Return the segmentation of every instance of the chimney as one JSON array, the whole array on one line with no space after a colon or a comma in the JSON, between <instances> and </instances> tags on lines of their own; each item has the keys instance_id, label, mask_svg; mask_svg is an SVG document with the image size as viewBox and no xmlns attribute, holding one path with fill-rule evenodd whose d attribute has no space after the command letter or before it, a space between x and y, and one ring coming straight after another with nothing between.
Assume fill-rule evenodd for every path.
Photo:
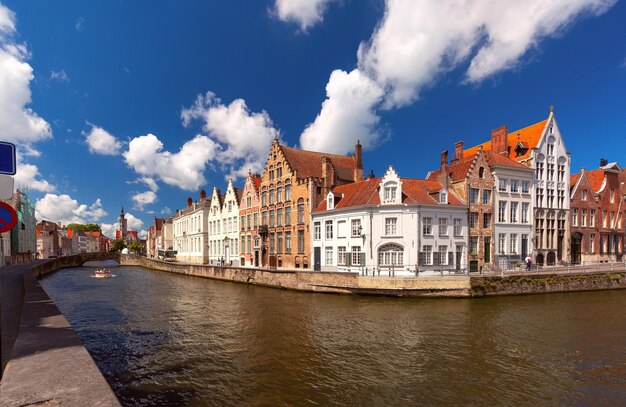
<instances>
[{"instance_id":1,"label":"chimney","mask_svg":"<svg viewBox=\"0 0 626 407\"><path fill-rule=\"evenodd\" d=\"M323 181L322 190L322 196L325 197L328 193L332 187L334 182L334 174L331 159L325 156L321 158L322 162L322 183Z\"/></svg>"},{"instance_id":2,"label":"chimney","mask_svg":"<svg viewBox=\"0 0 626 407\"><path fill-rule=\"evenodd\" d=\"M455 157L457 160L461 160L463 158L464 142L462 141L460 141L455 143Z\"/></svg>"},{"instance_id":3,"label":"chimney","mask_svg":"<svg viewBox=\"0 0 626 407\"><path fill-rule=\"evenodd\" d=\"M493 130L492 131L492 151L497 154L501 154L504 155L508 154L508 141L507 143L508 126L502 126L498 128Z\"/></svg>"},{"instance_id":4,"label":"chimney","mask_svg":"<svg viewBox=\"0 0 626 407\"><path fill-rule=\"evenodd\" d=\"M192 198L190 197L188 197L187 202L187 207L191 207L193 202Z\"/></svg>"},{"instance_id":5,"label":"chimney","mask_svg":"<svg viewBox=\"0 0 626 407\"><path fill-rule=\"evenodd\" d=\"M200 200L205 200L206 198L206 192L203 188L200 192Z\"/></svg>"},{"instance_id":6,"label":"chimney","mask_svg":"<svg viewBox=\"0 0 626 407\"><path fill-rule=\"evenodd\" d=\"M448 157L448 151L446 150L441 152L441 164L440 169L442 173L446 173L447 175Z\"/></svg>"},{"instance_id":7,"label":"chimney","mask_svg":"<svg viewBox=\"0 0 626 407\"><path fill-rule=\"evenodd\" d=\"M585 168L583 167L582 166L580 171L581 175L585 173Z\"/></svg>"},{"instance_id":8,"label":"chimney","mask_svg":"<svg viewBox=\"0 0 626 407\"><path fill-rule=\"evenodd\" d=\"M358 140L356 145L355 148L355 161L354 180L355 182L364 180L364 174L362 160L362 145L360 144L360 140Z\"/></svg>"},{"instance_id":9,"label":"chimney","mask_svg":"<svg viewBox=\"0 0 626 407\"><path fill-rule=\"evenodd\" d=\"M369 175L368 173L368 179L374 179L375 177L373 170L372 169Z\"/></svg>"},{"instance_id":10,"label":"chimney","mask_svg":"<svg viewBox=\"0 0 626 407\"><path fill-rule=\"evenodd\" d=\"M600 167L604 167L604 166L608 165L608 160L604 158L601 158L600 161Z\"/></svg>"}]
</instances>

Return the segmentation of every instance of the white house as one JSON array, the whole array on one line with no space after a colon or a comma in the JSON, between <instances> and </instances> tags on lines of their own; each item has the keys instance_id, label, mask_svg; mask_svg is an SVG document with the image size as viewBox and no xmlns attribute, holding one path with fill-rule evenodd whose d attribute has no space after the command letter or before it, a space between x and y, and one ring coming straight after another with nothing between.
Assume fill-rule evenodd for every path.
<instances>
[{"instance_id":1,"label":"white house","mask_svg":"<svg viewBox=\"0 0 626 407\"><path fill-rule=\"evenodd\" d=\"M177 252L177 260L185 262L203 264L208 262L207 231L207 221L211 200L207 200L205 191L203 189L200 194L200 201L194 203L190 196L187 201L187 207L181 210L178 210L172 219L172 243L173 247Z\"/></svg>"},{"instance_id":2,"label":"white house","mask_svg":"<svg viewBox=\"0 0 626 407\"><path fill-rule=\"evenodd\" d=\"M229 180L226 192L222 195L218 188L214 188L210 209L208 216L208 230L209 264L216 264L239 265L239 230L238 226L239 216L239 204L241 197L241 190L233 187L232 181Z\"/></svg>"},{"instance_id":3,"label":"white house","mask_svg":"<svg viewBox=\"0 0 626 407\"><path fill-rule=\"evenodd\" d=\"M313 213L311 235L315 271L350 271L370 275L414 275L418 272L466 270L465 256L467 248L467 206L459 197L447 190L438 181L400 178L391 166L383 178L371 178L362 181L335 187Z\"/></svg>"}]
</instances>

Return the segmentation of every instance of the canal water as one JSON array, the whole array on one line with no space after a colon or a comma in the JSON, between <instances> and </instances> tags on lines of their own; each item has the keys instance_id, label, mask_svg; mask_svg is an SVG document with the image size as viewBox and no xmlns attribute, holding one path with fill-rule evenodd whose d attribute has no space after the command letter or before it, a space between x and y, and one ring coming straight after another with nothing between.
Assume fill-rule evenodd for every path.
<instances>
[{"instance_id":1,"label":"canal water","mask_svg":"<svg viewBox=\"0 0 626 407\"><path fill-rule=\"evenodd\" d=\"M90 278L93 268L64 269L42 280L43 287L70 321L124 406L384 406L455 405L505 406L570 405L577 406L626 405L626 290L476 299L404 299L311 294L229 283L157 272L137 267L114 268L114 279Z\"/></svg>"}]
</instances>

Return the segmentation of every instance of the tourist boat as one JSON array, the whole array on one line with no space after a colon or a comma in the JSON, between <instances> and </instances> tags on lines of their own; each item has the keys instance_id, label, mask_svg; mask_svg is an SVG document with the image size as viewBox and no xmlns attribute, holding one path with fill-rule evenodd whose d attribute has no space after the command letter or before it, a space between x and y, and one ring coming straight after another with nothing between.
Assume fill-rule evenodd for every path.
<instances>
[{"instance_id":1,"label":"tourist boat","mask_svg":"<svg viewBox=\"0 0 626 407\"><path fill-rule=\"evenodd\" d=\"M94 277L99 278L108 278L113 277L111 271L105 268L101 268L101 269L96 270L94 274Z\"/></svg>"}]
</instances>

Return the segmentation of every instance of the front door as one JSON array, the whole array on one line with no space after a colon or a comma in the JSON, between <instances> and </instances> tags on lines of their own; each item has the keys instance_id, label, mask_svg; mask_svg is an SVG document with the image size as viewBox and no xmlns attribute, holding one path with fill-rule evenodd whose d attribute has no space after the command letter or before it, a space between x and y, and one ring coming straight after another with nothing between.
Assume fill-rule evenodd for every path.
<instances>
[{"instance_id":1,"label":"front door","mask_svg":"<svg viewBox=\"0 0 626 407\"><path fill-rule=\"evenodd\" d=\"M490 237L484 237L484 263L490 263Z\"/></svg>"},{"instance_id":2,"label":"front door","mask_svg":"<svg viewBox=\"0 0 626 407\"><path fill-rule=\"evenodd\" d=\"M254 267L259 267L259 250L255 250L254 253Z\"/></svg>"},{"instance_id":3,"label":"front door","mask_svg":"<svg viewBox=\"0 0 626 407\"><path fill-rule=\"evenodd\" d=\"M321 271L321 248L319 247L315 247L314 250L314 271Z\"/></svg>"},{"instance_id":4,"label":"front door","mask_svg":"<svg viewBox=\"0 0 626 407\"><path fill-rule=\"evenodd\" d=\"M528 240L527 235L523 235L521 243L522 243L521 250L521 258L525 260L528 255Z\"/></svg>"}]
</instances>

